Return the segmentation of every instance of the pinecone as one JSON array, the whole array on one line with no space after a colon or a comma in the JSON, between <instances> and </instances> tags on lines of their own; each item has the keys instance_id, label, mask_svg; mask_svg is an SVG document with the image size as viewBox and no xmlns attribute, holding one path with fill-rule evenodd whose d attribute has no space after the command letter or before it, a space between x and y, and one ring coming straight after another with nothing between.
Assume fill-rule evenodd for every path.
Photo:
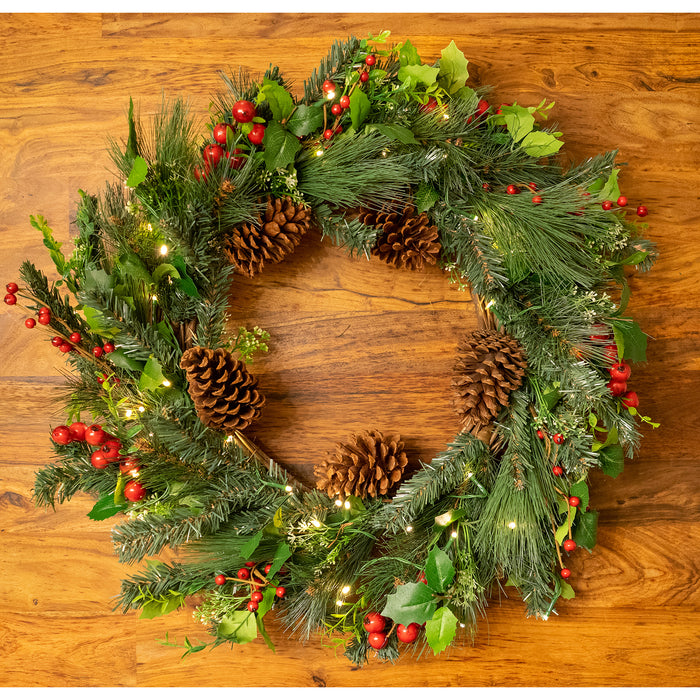
<instances>
[{"instance_id":1,"label":"pinecone","mask_svg":"<svg viewBox=\"0 0 700 700\"><path fill-rule=\"evenodd\" d=\"M309 228L311 216L311 210L303 205L295 203L290 197L283 199L268 197L266 211L258 217L258 222L254 224L244 224L227 233L224 243L224 251L228 260L237 267L235 272L251 277L260 272L265 264L279 262L297 246L303 235Z\"/></svg>"},{"instance_id":2,"label":"pinecone","mask_svg":"<svg viewBox=\"0 0 700 700\"><path fill-rule=\"evenodd\" d=\"M459 355L452 384L456 394L454 405L465 429L475 433L492 422L503 408L508 404L510 392L516 390L522 385L527 364L523 349L517 340L506 334L493 330L480 330L467 335L458 347Z\"/></svg>"},{"instance_id":3,"label":"pinecone","mask_svg":"<svg viewBox=\"0 0 700 700\"><path fill-rule=\"evenodd\" d=\"M413 204L407 204L402 211L391 210L386 207L377 212L362 208L358 217L365 225L381 229L372 253L394 267L415 270L423 269L425 263L434 265L441 247L438 237L438 226L431 226L426 212L419 214Z\"/></svg>"},{"instance_id":4,"label":"pinecone","mask_svg":"<svg viewBox=\"0 0 700 700\"><path fill-rule=\"evenodd\" d=\"M364 431L358 435L353 435L350 442L337 444L337 450L314 468L314 473L317 478L317 489L325 491L331 497L338 495L345 497L352 495L362 498L385 495L391 487L401 479L408 461L399 435L384 435L378 431Z\"/></svg>"},{"instance_id":5,"label":"pinecone","mask_svg":"<svg viewBox=\"0 0 700 700\"><path fill-rule=\"evenodd\" d=\"M196 346L185 351L181 357L180 367L185 370L189 383L188 392L194 402L198 416L205 425L213 429L228 432L245 429L248 425L259 417L266 398L257 390L257 379L247 371L244 363L236 359L225 349L213 349Z\"/></svg>"}]
</instances>

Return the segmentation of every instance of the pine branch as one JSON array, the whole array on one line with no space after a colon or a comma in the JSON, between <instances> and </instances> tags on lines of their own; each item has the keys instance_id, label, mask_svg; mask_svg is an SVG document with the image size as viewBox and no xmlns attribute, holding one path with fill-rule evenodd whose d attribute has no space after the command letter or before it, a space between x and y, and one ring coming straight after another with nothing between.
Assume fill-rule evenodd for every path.
<instances>
[{"instance_id":1,"label":"pine branch","mask_svg":"<svg viewBox=\"0 0 700 700\"><path fill-rule=\"evenodd\" d=\"M318 68L313 70L308 80L304 80L304 95L303 102L309 106L323 97L322 85L327 80L344 80L346 67L351 66L361 44L360 40L354 37L349 37L344 41L336 40L332 45L327 56L321 62Z\"/></svg>"},{"instance_id":2,"label":"pine branch","mask_svg":"<svg viewBox=\"0 0 700 700\"><path fill-rule=\"evenodd\" d=\"M316 208L315 215L323 237L328 237L336 245L347 249L350 256L365 256L368 260L378 235L378 229L365 225L358 219L348 219L345 212L335 213L324 203Z\"/></svg>"}]
</instances>

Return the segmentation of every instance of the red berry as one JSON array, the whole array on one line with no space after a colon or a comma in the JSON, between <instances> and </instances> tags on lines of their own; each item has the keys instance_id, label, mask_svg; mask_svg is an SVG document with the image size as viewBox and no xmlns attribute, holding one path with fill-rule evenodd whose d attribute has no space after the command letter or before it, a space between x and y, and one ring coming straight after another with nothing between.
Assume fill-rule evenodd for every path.
<instances>
[{"instance_id":1,"label":"red berry","mask_svg":"<svg viewBox=\"0 0 700 700\"><path fill-rule=\"evenodd\" d=\"M334 92L336 88L336 87L335 83L329 80L326 80L322 85L322 89L324 93Z\"/></svg>"},{"instance_id":2,"label":"red berry","mask_svg":"<svg viewBox=\"0 0 700 700\"><path fill-rule=\"evenodd\" d=\"M420 108L420 112L430 112L434 110L438 106L438 102L435 97L431 96L426 104L422 104Z\"/></svg>"},{"instance_id":3,"label":"red berry","mask_svg":"<svg viewBox=\"0 0 700 700\"><path fill-rule=\"evenodd\" d=\"M507 186L506 191L509 194L517 194L521 191L520 190L517 186L511 184L511 185Z\"/></svg>"},{"instance_id":4,"label":"red berry","mask_svg":"<svg viewBox=\"0 0 700 700\"><path fill-rule=\"evenodd\" d=\"M360 73L360 79L359 77L360 82L364 83L368 81L369 79L369 73L366 71L364 71Z\"/></svg>"},{"instance_id":5,"label":"red berry","mask_svg":"<svg viewBox=\"0 0 700 700\"><path fill-rule=\"evenodd\" d=\"M488 101L481 99L478 103L476 112L476 116L479 117L483 115L490 107Z\"/></svg>"},{"instance_id":6,"label":"red berry","mask_svg":"<svg viewBox=\"0 0 700 700\"><path fill-rule=\"evenodd\" d=\"M70 428L64 424L53 429L51 436L54 442L58 444L65 445L69 444L73 439L71 435Z\"/></svg>"},{"instance_id":7,"label":"red berry","mask_svg":"<svg viewBox=\"0 0 700 700\"><path fill-rule=\"evenodd\" d=\"M259 606L257 602L251 600L247 605L247 609L251 612L256 612Z\"/></svg>"},{"instance_id":8,"label":"red berry","mask_svg":"<svg viewBox=\"0 0 700 700\"><path fill-rule=\"evenodd\" d=\"M339 103L338 103L331 105L331 112L332 114L337 116L343 113L343 109Z\"/></svg>"},{"instance_id":9,"label":"red berry","mask_svg":"<svg viewBox=\"0 0 700 700\"><path fill-rule=\"evenodd\" d=\"M618 352L617 345L613 344L605 346L604 350L606 359L613 363L617 362L618 356Z\"/></svg>"},{"instance_id":10,"label":"red berry","mask_svg":"<svg viewBox=\"0 0 700 700\"><path fill-rule=\"evenodd\" d=\"M68 343L64 342L57 348L63 353L67 353L73 350L73 346Z\"/></svg>"},{"instance_id":11,"label":"red berry","mask_svg":"<svg viewBox=\"0 0 700 700\"><path fill-rule=\"evenodd\" d=\"M103 349L104 353L109 353L114 352L115 348L114 344L110 342L104 344Z\"/></svg>"},{"instance_id":12,"label":"red berry","mask_svg":"<svg viewBox=\"0 0 700 700\"><path fill-rule=\"evenodd\" d=\"M636 212L638 217L646 217L648 214L648 210L646 206L644 206L640 205L639 207L638 205Z\"/></svg>"},{"instance_id":13,"label":"red berry","mask_svg":"<svg viewBox=\"0 0 700 700\"><path fill-rule=\"evenodd\" d=\"M541 196L537 195L535 196L533 196L532 199L533 204L538 205L542 203L543 202L543 198Z\"/></svg>"},{"instance_id":14,"label":"red berry","mask_svg":"<svg viewBox=\"0 0 700 700\"><path fill-rule=\"evenodd\" d=\"M237 122L242 123L246 123L251 122L256 115L256 110L254 105L250 101L244 100L240 100L233 105L232 112L233 119Z\"/></svg>"},{"instance_id":15,"label":"red berry","mask_svg":"<svg viewBox=\"0 0 700 700\"><path fill-rule=\"evenodd\" d=\"M79 344L81 342L82 338L81 334L78 332L73 332L69 337L70 341L75 344Z\"/></svg>"},{"instance_id":16,"label":"red berry","mask_svg":"<svg viewBox=\"0 0 700 700\"><path fill-rule=\"evenodd\" d=\"M209 165L205 163L205 167L201 168L200 166L194 166L194 176L197 181L206 181L209 170Z\"/></svg>"},{"instance_id":17,"label":"red berry","mask_svg":"<svg viewBox=\"0 0 700 700\"><path fill-rule=\"evenodd\" d=\"M121 449L122 445L120 441L116 439L107 439L102 448L109 463L113 463L111 462L119 461L120 457L119 450Z\"/></svg>"},{"instance_id":18,"label":"red berry","mask_svg":"<svg viewBox=\"0 0 700 700\"><path fill-rule=\"evenodd\" d=\"M50 315L51 312L49 308L45 306L42 306L38 311L38 315Z\"/></svg>"},{"instance_id":19,"label":"red berry","mask_svg":"<svg viewBox=\"0 0 700 700\"><path fill-rule=\"evenodd\" d=\"M4 296L4 302L8 305L14 305L17 303L17 299L15 295L11 293L9 293Z\"/></svg>"},{"instance_id":20,"label":"red berry","mask_svg":"<svg viewBox=\"0 0 700 700\"><path fill-rule=\"evenodd\" d=\"M85 441L89 444L95 446L103 444L106 438L106 434L99 424L94 424L87 427L84 434Z\"/></svg>"},{"instance_id":21,"label":"red berry","mask_svg":"<svg viewBox=\"0 0 700 700\"><path fill-rule=\"evenodd\" d=\"M487 190L489 190L491 187L489 183L485 182L483 183L482 184L482 189Z\"/></svg>"},{"instance_id":22,"label":"red berry","mask_svg":"<svg viewBox=\"0 0 700 700\"><path fill-rule=\"evenodd\" d=\"M631 368L628 364L624 362L617 363L609 368L610 375L613 381L626 381L630 377L631 373Z\"/></svg>"},{"instance_id":23,"label":"red berry","mask_svg":"<svg viewBox=\"0 0 700 700\"><path fill-rule=\"evenodd\" d=\"M635 408L639 406L639 399L637 393L633 391L624 394L622 399L622 403L625 407L630 408Z\"/></svg>"},{"instance_id":24,"label":"red berry","mask_svg":"<svg viewBox=\"0 0 700 700\"><path fill-rule=\"evenodd\" d=\"M603 210L608 210L612 209L613 204L611 200L606 200L602 202L601 206Z\"/></svg>"},{"instance_id":25,"label":"red berry","mask_svg":"<svg viewBox=\"0 0 700 700\"><path fill-rule=\"evenodd\" d=\"M18 290L18 286L16 283L12 282L7 284L6 285L6 289L8 293L15 294Z\"/></svg>"},{"instance_id":26,"label":"red berry","mask_svg":"<svg viewBox=\"0 0 700 700\"><path fill-rule=\"evenodd\" d=\"M427 585L427 579L424 572L421 571L418 575L417 578L417 582L419 582L423 583Z\"/></svg>"},{"instance_id":27,"label":"red berry","mask_svg":"<svg viewBox=\"0 0 700 700\"><path fill-rule=\"evenodd\" d=\"M539 188L538 187L535 182L529 182L528 185L529 189L534 192L534 191L538 191Z\"/></svg>"},{"instance_id":28,"label":"red berry","mask_svg":"<svg viewBox=\"0 0 700 700\"><path fill-rule=\"evenodd\" d=\"M617 200L617 205L621 207L625 207L627 205L628 201L626 197L624 196L620 196Z\"/></svg>"},{"instance_id":29,"label":"red berry","mask_svg":"<svg viewBox=\"0 0 700 700\"><path fill-rule=\"evenodd\" d=\"M59 336L54 336L51 341L51 343L53 346L58 348L65 341Z\"/></svg>"},{"instance_id":30,"label":"red berry","mask_svg":"<svg viewBox=\"0 0 700 700\"><path fill-rule=\"evenodd\" d=\"M578 507L580 504L580 500L577 496L573 496L568 499L569 506L574 507Z\"/></svg>"},{"instance_id":31,"label":"red berry","mask_svg":"<svg viewBox=\"0 0 700 700\"><path fill-rule=\"evenodd\" d=\"M263 598L263 594L259 591L253 591L251 595L251 601L254 602L259 603Z\"/></svg>"},{"instance_id":32,"label":"red berry","mask_svg":"<svg viewBox=\"0 0 700 700\"><path fill-rule=\"evenodd\" d=\"M245 562L245 566L251 568L255 566L256 564L256 562L252 561L247 561L249 562Z\"/></svg>"},{"instance_id":33,"label":"red berry","mask_svg":"<svg viewBox=\"0 0 700 700\"><path fill-rule=\"evenodd\" d=\"M543 430L539 429L536 432L537 436L539 439L543 439L545 438L545 434Z\"/></svg>"},{"instance_id":34,"label":"red berry","mask_svg":"<svg viewBox=\"0 0 700 700\"><path fill-rule=\"evenodd\" d=\"M97 377L96 376L96 381L100 384L101 384L106 380L107 376L103 374Z\"/></svg>"},{"instance_id":35,"label":"red berry","mask_svg":"<svg viewBox=\"0 0 700 700\"><path fill-rule=\"evenodd\" d=\"M411 623L407 626L399 624L397 627L397 638L404 643L411 643L415 641L420 631L420 627L415 623Z\"/></svg>"},{"instance_id":36,"label":"red berry","mask_svg":"<svg viewBox=\"0 0 700 700\"><path fill-rule=\"evenodd\" d=\"M38 320L39 324L44 325L49 325L51 318L50 314L46 313L40 313L38 316Z\"/></svg>"},{"instance_id":37,"label":"red berry","mask_svg":"<svg viewBox=\"0 0 700 700\"><path fill-rule=\"evenodd\" d=\"M564 469L560 466L556 465L552 467L552 471L555 476L562 476L564 473Z\"/></svg>"},{"instance_id":38,"label":"red berry","mask_svg":"<svg viewBox=\"0 0 700 700\"><path fill-rule=\"evenodd\" d=\"M372 55L368 55L365 59L365 64L370 67L375 65L376 63L376 56Z\"/></svg>"},{"instance_id":39,"label":"red berry","mask_svg":"<svg viewBox=\"0 0 700 700\"><path fill-rule=\"evenodd\" d=\"M333 130L334 135L340 134L342 131L343 130L341 125L340 124L335 127L334 132Z\"/></svg>"},{"instance_id":40,"label":"red berry","mask_svg":"<svg viewBox=\"0 0 700 700\"><path fill-rule=\"evenodd\" d=\"M269 564L264 567L264 572L266 575L269 574L270 571L273 565Z\"/></svg>"},{"instance_id":41,"label":"red berry","mask_svg":"<svg viewBox=\"0 0 700 700\"><path fill-rule=\"evenodd\" d=\"M563 568L560 572L561 577L565 579L567 579L571 576L571 572L568 568Z\"/></svg>"},{"instance_id":42,"label":"red berry","mask_svg":"<svg viewBox=\"0 0 700 700\"><path fill-rule=\"evenodd\" d=\"M326 129L324 132L323 136L325 140L330 140L333 136L333 130L331 129Z\"/></svg>"},{"instance_id":43,"label":"red berry","mask_svg":"<svg viewBox=\"0 0 700 700\"><path fill-rule=\"evenodd\" d=\"M368 644L375 649L380 649L384 648L387 644L388 640L385 634L378 632L374 632L369 634L368 640Z\"/></svg>"},{"instance_id":44,"label":"red berry","mask_svg":"<svg viewBox=\"0 0 700 700\"><path fill-rule=\"evenodd\" d=\"M286 591L285 587L280 586L276 588L275 595L280 598L282 598L286 595Z\"/></svg>"},{"instance_id":45,"label":"red berry","mask_svg":"<svg viewBox=\"0 0 700 700\"><path fill-rule=\"evenodd\" d=\"M130 474L135 477L136 477L138 473L141 466L141 463L139 459L135 457L127 457L120 461L119 468L121 473Z\"/></svg>"},{"instance_id":46,"label":"red berry","mask_svg":"<svg viewBox=\"0 0 700 700\"><path fill-rule=\"evenodd\" d=\"M131 502L136 502L142 500L146 494L146 490L142 484L136 481L129 481L126 485L124 491L124 497Z\"/></svg>"},{"instance_id":47,"label":"red berry","mask_svg":"<svg viewBox=\"0 0 700 700\"><path fill-rule=\"evenodd\" d=\"M383 632L388 621L378 612L371 612L366 615L363 623L364 629L368 632Z\"/></svg>"},{"instance_id":48,"label":"red berry","mask_svg":"<svg viewBox=\"0 0 700 700\"><path fill-rule=\"evenodd\" d=\"M203 153L204 162L211 166L216 166L224 155L224 150L220 145L216 144L209 144L204 148Z\"/></svg>"},{"instance_id":49,"label":"red berry","mask_svg":"<svg viewBox=\"0 0 700 700\"><path fill-rule=\"evenodd\" d=\"M255 145L259 145L263 142L265 131L265 125L258 123L256 123L248 134L248 138L251 143Z\"/></svg>"},{"instance_id":50,"label":"red berry","mask_svg":"<svg viewBox=\"0 0 700 700\"><path fill-rule=\"evenodd\" d=\"M220 144L225 145L227 141L227 135L229 130L233 131L232 130L232 125L225 123L219 123L214 127L213 132L213 137L216 142Z\"/></svg>"},{"instance_id":51,"label":"red berry","mask_svg":"<svg viewBox=\"0 0 700 700\"><path fill-rule=\"evenodd\" d=\"M558 433L554 434L552 438L555 444L560 445L564 442L564 438L562 434Z\"/></svg>"},{"instance_id":52,"label":"red berry","mask_svg":"<svg viewBox=\"0 0 700 700\"><path fill-rule=\"evenodd\" d=\"M225 584L226 582L226 576L225 576L221 574L215 577L215 583L220 586Z\"/></svg>"},{"instance_id":53,"label":"red berry","mask_svg":"<svg viewBox=\"0 0 700 700\"><path fill-rule=\"evenodd\" d=\"M228 160L230 167L234 169L240 169L244 165L246 158L238 155L244 153L243 149L235 148L232 153L226 151L225 156Z\"/></svg>"},{"instance_id":54,"label":"red berry","mask_svg":"<svg viewBox=\"0 0 700 700\"><path fill-rule=\"evenodd\" d=\"M85 441L85 432L87 428L86 424L82 422L73 422L69 427L70 433L73 440L82 442Z\"/></svg>"},{"instance_id":55,"label":"red berry","mask_svg":"<svg viewBox=\"0 0 700 700\"><path fill-rule=\"evenodd\" d=\"M246 568L240 568L237 573L237 578L245 580L248 580L250 577L250 571Z\"/></svg>"},{"instance_id":56,"label":"red berry","mask_svg":"<svg viewBox=\"0 0 700 700\"><path fill-rule=\"evenodd\" d=\"M95 346L92 350L92 354L97 358L100 358L103 354L103 348L99 346Z\"/></svg>"},{"instance_id":57,"label":"red berry","mask_svg":"<svg viewBox=\"0 0 700 700\"><path fill-rule=\"evenodd\" d=\"M104 469L108 466L109 462L105 453L103 449L100 448L92 453L91 458L91 462L93 466L97 469Z\"/></svg>"},{"instance_id":58,"label":"red berry","mask_svg":"<svg viewBox=\"0 0 700 700\"><path fill-rule=\"evenodd\" d=\"M574 551L577 547L576 542L572 539L566 539L568 540L564 540L563 545L564 550L568 552Z\"/></svg>"},{"instance_id":59,"label":"red berry","mask_svg":"<svg viewBox=\"0 0 700 700\"><path fill-rule=\"evenodd\" d=\"M29 329L31 329L35 327L36 323L35 319L33 318L27 318L25 321L25 326Z\"/></svg>"},{"instance_id":60,"label":"red berry","mask_svg":"<svg viewBox=\"0 0 700 700\"><path fill-rule=\"evenodd\" d=\"M611 380L607 385L613 396L616 397L623 395L627 390L627 385L625 381L621 381Z\"/></svg>"},{"instance_id":61,"label":"red berry","mask_svg":"<svg viewBox=\"0 0 700 700\"><path fill-rule=\"evenodd\" d=\"M350 99L348 95L344 95L340 97L339 103L341 107L341 108L345 109L349 108L350 104Z\"/></svg>"}]
</instances>

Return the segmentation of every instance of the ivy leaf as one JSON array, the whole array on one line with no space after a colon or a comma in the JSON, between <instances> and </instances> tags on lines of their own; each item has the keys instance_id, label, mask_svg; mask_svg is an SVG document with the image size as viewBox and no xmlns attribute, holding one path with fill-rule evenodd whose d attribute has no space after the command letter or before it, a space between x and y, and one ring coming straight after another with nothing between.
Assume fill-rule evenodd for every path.
<instances>
[{"instance_id":1,"label":"ivy leaf","mask_svg":"<svg viewBox=\"0 0 700 700\"><path fill-rule=\"evenodd\" d=\"M518 142L533 130L535 119L531 112L526 108L516 105L510 106L502 106L501 109L508 131L511 135L514 141Z\"/></svg>"},{"instance_id":2,"label":"ivy leaf","mask_svg":"<svg viewBox=\"0 0 700 700\"><path fill-rule=\"evenodd\" d=\"M419 188L416 194L415 199L416 206L419 214L430 210L440 198L439 193L427 183L422 183Z\"/></svg>"},{"instance_id":3,"label":"ivy leaf","mask_svg":"<svg viewBox=\"0 0 700 700\"><path fill-rule=\"evenodd\" d=\"M184 595L178 592L170 592L169 594L165 594L157 599L148 601L143 607L140 619L152 619L156 617L170 613L180 607L184 602Z\"/></svg>"},{"instance_id":4,"label":"ivy leaf","mask_svg":"<svg viewBox=\"0 0 700 700\"><path fill-rule=\"evenodd\" d=\"M291 113L294 107L293 98L289 92L275 81L265 77L259 93L258 101L266 100L270 106L273 116L276 121L281 121L287 118Z\"/></svg>"},{"instance_id":5,"label":"ivy leaf","mask_svg":"<svg viewBox=\"0 0 700 700\"><path fill-rule=\"evenodd\" d=\"M557 153L563 145L563 141L556 139L553 134L542 131L532 131L525 136L520 145L527 154L534 157L544 157Z\"/></svg>"},{"instance_id":6,"label":"ivy leaf","mask_svg":"<svg viewBox=\"0 0 700 700\"><path fill-rule=\"evenodd\" d=\"M451 560L445 552L438 547L434 547L429 554L425 569L425 575L430 588L439 593L443 593L453 580L455 575L455 570Z\"/></svg>"},{"instance_id":7,"label":"ivy leaf","mask_svg":"<svg viewBox=\"0 0 700 700\"><path fill-rule=\"evenodd\" d=\"M396 592L387 597L387 602L381 615L392 619L395 623L407 626L413 622L420 624L428 621L433 615L437 606L432 589L422 583L410 583L398 586Z\"/></svg>"},{"instance_id":8,"label":"ivy leaf","mask_svg":"<svg viewBox=\"0 0 700 700\"><path fill-rule=\"evenodd\" d=\"M366 94L362 91L356 89L350 97L350 109L352 124L353 128L358 129L359 127L365 120L370 111L370 102Z\"/></svg>"},{"instance_id":9,"label":"ivy leaf","mask_svg":"<svg viewBox=\"0 0 700 700\"><path fill-rule=\"evenodd\" d=\"M646 357L647 337L636 322L630 319L614 319L612 322L615 338L621 358L635 362L642 362L646 361ZM622 348L617 337L622 336Z\"/></svg>"},{"instance_id":10,"label":"ivy leaf","mask_svg":"<svg viewBox=\"0 0 700 700\"><path fill-rule=\"evenodd\" d=\"M228 615L223 617L217 628L217 636L225 638L236 643L248 643L257 637L257 627L255 619L255 614L249 611L236 611Z\"/></svg>"},{"instance_id":11,"label":"ivy leaf","mask_svg":"<svg viewBox=\"0 0 700 700\"><path fill-rule=\"evenodd\" d=\"M608 179L600 190L598 197L601 200L607 200L616 201L620 195L620 191L617 179L619 168L613 169Z\"/></svg>"},{"instance_id":12,"label":"ivy leaf","mask_svg":"<svg viewBox=\"0 0 700 700\"><path fill-rule=\"evenodd\" d=\"M399 46L399 61L401 67L408 65L421 65L421 59L416 49L410 41L409 39Z\"/></svg>"},{"instance_id":13,"label":"ivy leaf","mask_svg":"<svg viewBox=\"0 0 700 700\"><path fill-rule=\"evenodd\" d=\"M600 450L600 457L599 462L601 470L607 475L615 478L621 474L624 470L624 453L621 445L611 445Z\"/></svg>"},{"instance_id":14,"label":"ivy leaf","mask_svg":"<svg viewBox=\"0 0 700 700\"><path fill-rule=\"evenodd\" d=\"M566 581L562 580L560 583L560 595L562 598L567 600L575 598L575 592L572 586Z\"/></svg>"},{"instance_id":15,"label":"ivy leaf","mask_svg":"<svg viewBox=\"0 0 700 700\"><path fill-rule=\"evenodd\" d=\"M146 179L148 167L145 159L141 156L136 156L131 170L126 182L126 187L135 187L142 183Z\"/></svg>"},{"instance_id":16,"label":"ivy leaf","mask_svg":"<svg viewBox=\"0 0 700 700\"><path fill-rule=\"evenodd\" d=\"M104 520L116 514L125 510L127 504L115 504L114 498L114 494L110 493L97 501L91 511L87 514L90 519L97 521Z\"/></svg>"},{"instance_id":17,"label":"ivy leaf","mask_svg":"<svg viewBox=\"0 0 700 700\"><path fill-rule=\"evenodd\" d=\"M427 621L425 629L427 641L434 653L436 655L443 651L453 640L456 634L458 620L449 607L444 606L436 610L432 618Z\"/></svg>"},{"instance_id":18,"label":"ivy leaf","mask_svg":"<svg viewBox=\"0 0 700 700\"><path fill-rule=\"evenodd\" d=\"M573 537L577 545L585 548L590 551L594 548L597 540L597 535L598 511L590 511L581 513L576 526L573 532Z\"/></svg>"},{"instance_id":19,"label":"ivy leaf","mask_svg":"<svg viewBox=\"0 0 700 700\"><path fill-rule=\"evenodd\" d=\"M145 364L139 379L138 387L142 391L153 391L161 387L164 380L166 379L162 371L162 367L158 360L152 354Z\"/></svg>"},{"instance_id":20,"label":"ivy leaf","mask_svg":"<svg viewBox=\"0 0 700 700\"><path fill-rule=\"evenodd\" d=\"M323 111L321 107L316 105L299 105L296 110L291 116L286 123L287 127L292 134L302 137L316 130L322 126L323 122Z\"/></svg>"},{"instance_id":21,"label":"ivy leaf","mask_svg":"<svg viewBox=\"0 0 700 700\"><path fill-rule=\"evenodd\" d=\"M418 84L422 84L429 86L436 82L439 71L439 68L435 68L425 65L407 65L400 68L398 74L398 78L403 82L409 81L411 88L415 88Z\"/></svg>"},{"instance_id":22,"label":"ivy leaf","mask_svg":"<svg viewBox=\"0 0 700 700\"><path fill-rule=\"evenodd\" d=\"M575 496L579 498L581 502L579 507L582 514L585 510L589 503L589 490L585 481L581 481L572 485L570 492L570 496Z\"/></svg>"},{"instance_id":23,"label":"ivy leaf","mask_svg":"<svg viewBox=\"0 0 700 700\"><path fill-rule=\"evenodd\" d=\"M249 559L253 554L259 545L263 535L263 531L261 530L253 536L247 540L245 544L241 546L240 554L243 559Z\"/></svg>"},{"instance_id":24,"label":"ivy leaf","mask_svg":"<svg viewBox=\"0 0 700 700\"><path fill-rule=\"evenodd\" d=\"M267 126L264 137L263 142L265 148L264 155L265 164L268 170L273 171L279 168L284 168L293 163L297 152L301 149L301 145L297 137L285 129L278 122L272 122Z\"/></svg>"},{"instance_id":25,"label":"ivy leaf","mask_svg":"<svg viewBox=\"0 0 700 700\"><path fill-rule=\"evenodd\" d=\"M469 76L468 69L468 61L463 53L452 40L448 46L442 50L441 55L438 77L438 83L451 95L457 92L464 86Z\"/></svg>"},{"instance_id":26,"label":"ivy leaf","mask_svg":"<svg viewBox=\"0 0 700 700\"><path fill-rule=\"evenodd\" d=\"M369 126L385 136L405 144L419 144L412 131L405 127L394 124L372 124L367 126Z\"/></svg>"}]
</instances>

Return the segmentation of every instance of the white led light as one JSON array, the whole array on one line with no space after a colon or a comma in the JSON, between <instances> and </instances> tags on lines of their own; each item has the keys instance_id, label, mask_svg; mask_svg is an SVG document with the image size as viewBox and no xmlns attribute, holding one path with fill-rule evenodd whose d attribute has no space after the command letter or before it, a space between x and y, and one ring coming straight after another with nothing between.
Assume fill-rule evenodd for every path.
<instances>
[{"instance_id":1,"label":"white led light","mask_svg":"<svg viewBox=\"0 0 700 700\"><path fill-rule=\"evenodd\" d=\"M164 256L167 255L168 251L168 249L167 245L163 244L160 248L160 254Z\"/></svg>"},{"instance_id":2,"label":"white led light","mask_svg":"<svg viewBox=\"0 0 700 700\"><path fill-rule=\"evenodd\" d=\"M459 623L461 628L465 628L467 626L463 623Z\"/></svg>"},{"instance_id":3,"label":"white led light","mask_svg":"<svg viewBox=\"0 0 700 700\"><path fill-rule=\"evenodd\" d=\"M289 485L285 486L285 491L289 493L291 493L293 491L293 487Z\"/></svg>"},{"instance_id":4,"label":"white led light","mask_svg":"<svg viewBox=\"0 0 700 700\"><path fill-rule=\"evenodd\" d=\"M335 505L338 507L342 507L343 503L342 500L339 499L335 501Z\"/></svg>"},{"instance_id":5,"label":"white led light","mask_svg":"<svg viewBox=\"0 0 700 700\"><path fill-rule=\"evenodd\" d=\"M147 230L150 232L152 232L153 228L151 224L149 222L147 225Z\"/></svg>"},{"instance_id":6,"label":"white led light","mask_svg":"<svg viewBox=\"0 0 700 700\"><path fill-rule=\"evenodd\" d=\"M351 588L351 587L346 585L346 586L343 587L341 592L342 592L343 595L347 595L350 592Z\"/></svg>"},{"instance_id":7,"label":"white led light","mask_svg":"<svg viewBox=\"0 0 700 700\"><path fill-rule=\"evenodd\" d=\"M145 407L143 406L139 406L138 409L138 411L142 413L145 412Z\"/></svg>"},{"instance_id":8,"label":"white led light","mask_svg":"<svg viewBox=\"0 0 700 700\"><path fill-rule=\"evenodd\" d=\"M458 534L456 531L452 531L451 536L453 538L457 538Z\"/></svg>"},{"instance_id":9,"label":"white led light","mask_svg":"<svg viewBox=\"0 0 700 700\"><path fill-rule=\"evenodd\" d=\"M311 519L311 524L316 527L320 527L321 525L321 524L318 520L314 519L312 521Z\"/></svg>"},{"instance_id":10,"label":"white led light","mask_svg":"<svg viewBox=\"0 0 700 700\"><path fill-rule=\"evenodd\" d=\"M157 297L156 295L152 295L151 298L152 301L157 301Z\"/></svg>"},{"instance_id":11,"label":"white led light","mask_svg":"<svg viewBox=\"0 0 700 700\"><path fill-rule=\"evenodd\" d=\"M327 99L331 100L335 98L335 91L330 91L326 93L326 95Z\"/></svg>"},{"instance_id":12,"label":"white led light","mask_svg":"<svg viewBox=\"0 0 700 700\"><path fill-rule=\"evenodd\" d=\"M470 478L473 476L473 472L468 472L467 477Z\"/></svg>"},{"instance_id":13,"label":"white led light","mask_svg":"<svg viewBox=\"0 0 700 700\"><path fill-rule=\"evenodd\" d=\"M349 510L351 507L351 503L349 501L345 501L344 506L345 509Z\"/></svg>"},{"instance_id":14,"label":"white led light","mask_svg":"<svg viewBox=\"0 0 700 700\"><path fill-rule=\"evenodd\" d=\"M229 443L233 442L234 439L232 435L231 435L226 438L226 442Z\"/></svg>"},{"instance_id":15,"label":"white led light","mask_svg":"<svg viewBox=\"0 0 700 700\"><path fill-rule=\"evenodd\" d=\"M320 157L321 156L323 155L324 151L322 149L318 149L316 152L316 156Z\"/></svg>"},{"instance_id":16,"label":"white led light","mask_svg":"<svg viewBox=\"0 0 700 700\"><path fill-rule=\"evenodd\" d=\"M406 532L410 532L409 533L413 531L413 527L412 525L408 525L406 528Z\"/></svg>"},{"instance_id":17,"label":"white led light","mask_svg":"<svg viewBox=\"0 0 700 700\"><path fill-rule=\"evenodd\" d=\"M125 413L125 415L128 419L129 418L131 417L133 413L132 409L127 409Z\"/></svg>"},{"instance_id":18,"label":"white led light","mask_svg":"<svg viewBox=\"0 0 700 700\"><path fill-rule=\"evenodd\" d=\"M344 604L342 600L338 599L337 601L336 599L336 606L340 607Z\"/></svg>"},{"instance_id":19,"label":"white led light","mask_svg":"<svg viewBox=\"0 0 700 700\"><path fill-rule=\"evenodd\" d=\"M479 218L476 214L473 218L474 221L478 221L479 219Z\"/></svg>"},{"instance_id":20,"label":"white led light","mask_svg":"<svg viewBox=\"0 0 700 700\"><path fill-rule=\"evenodd\" d=\"M516 522L514 521L510 521L512 522L508 523L508 527L511 529L515 529L516 527Z\"/></svg>"},{"instance_id":21,"label":"white led light","mask_svg":"<svg viewBox=\"0 0 700 700\"><path fill-rule=\"evenodd\" d=\"M171 382L169 380L165 379L164 379L162 383L163 386L167 387L171 386Z\"/></svg>"},{"instance_id":22,"label":"white led light","mask_svg":"<svg viewBox=\"0 0 700 700\"><path fill-rule=\"evenodd\" d=\"M449 119L449 114L445 113L444 115L443 113L443 119L445 120Z\"/></svg>"}]
</instances>

